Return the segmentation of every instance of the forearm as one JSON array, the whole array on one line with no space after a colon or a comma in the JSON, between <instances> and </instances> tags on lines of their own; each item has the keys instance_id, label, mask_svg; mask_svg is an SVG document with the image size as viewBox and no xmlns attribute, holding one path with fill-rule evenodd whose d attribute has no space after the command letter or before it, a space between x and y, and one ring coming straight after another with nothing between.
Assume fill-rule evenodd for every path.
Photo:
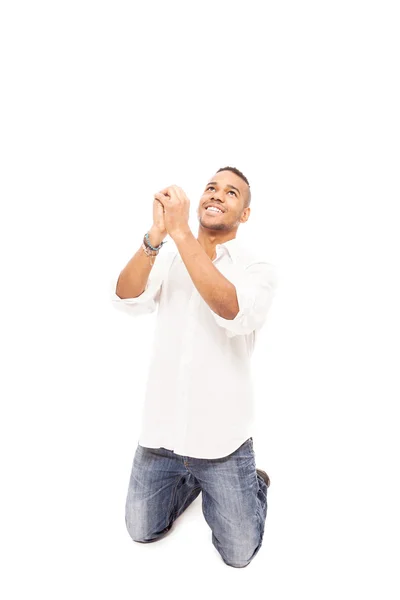
<instances>
[{"instance_id":1,"label":"forearm","mask_svg":"<svg viewBox=\"0 0 400 600\"><path fill-rule=\"evenodd\" d=\"M174 240L184 263L191 278L195 286L202 297L214 312L223 318L233 320L239 311L238 301L235 286L227 279L222 274L215 266L200 244L190 231L186 233L175 237Z\"/></svg>"},{"instance_id":2,"label":"forearm","mask_svg":"<svg viewBox=\"0 0 400 600\"><path fill-rule=\"evenodd\" d=\"M155 257L150 257L145 254L144 250L140 247L121 272L118 279L116 289L116 294L122 299L139 297L145 289L149 276L153 266L152 262L158 259ZM161 234L156 230L152 228L149 231L149 237L151 245L158 246L166 236Z\"/></svg>"}]
</instances>

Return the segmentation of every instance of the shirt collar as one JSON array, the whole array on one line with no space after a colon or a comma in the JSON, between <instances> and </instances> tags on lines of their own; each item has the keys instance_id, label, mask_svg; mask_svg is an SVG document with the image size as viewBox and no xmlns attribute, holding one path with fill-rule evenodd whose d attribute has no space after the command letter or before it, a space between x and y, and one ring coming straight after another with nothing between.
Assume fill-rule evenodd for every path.
<instances>
[{"instance_id":1,"label":"shirt collar","mask_svg":"<svg viewBox=\"0 0 400 600\"><path fill-rule=\"evenodd\" d=\"M232 239L225 242L221 244L217 244L216 249L217 254L216 258L218 258L221 253L221 249L229 254L233 262L237 262L236 261L240 253L240 247L241 249L240 243L236 238L232 238ZM177 249L177 254L180 261L183 262L182 257Z\"/></svg>"},{"instance_id":2,"label":"shirt collar","mask_svg":"<svg viewBox=\"0 0 400 600\"><path fill-rule=\"evenodd\" d=\"M235 238L232 239L227 241L222 244L217 245L217 249L219 248L223 248L228 252L230 256L233 261L236 261L240 252L240 242Z\"/></svg>"}]
</instances>

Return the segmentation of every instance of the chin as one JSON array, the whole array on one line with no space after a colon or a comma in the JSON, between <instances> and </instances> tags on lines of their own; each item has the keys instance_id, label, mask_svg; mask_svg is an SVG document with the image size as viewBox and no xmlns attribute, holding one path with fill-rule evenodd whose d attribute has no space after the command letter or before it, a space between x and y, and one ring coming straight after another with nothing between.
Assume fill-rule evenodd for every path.
<instances>
[{"instance_id":1,"label":"chin","mask_svg":"<svg viewBox=\"0 0 400 600\"><path fill-rule=\"evenodd\" d=\"M201 220L200 219L200 224L204 229L213 230L223 230L227 228L222 224L216 224L214 225L206 224Z\"/></svg>"}]
</instances>

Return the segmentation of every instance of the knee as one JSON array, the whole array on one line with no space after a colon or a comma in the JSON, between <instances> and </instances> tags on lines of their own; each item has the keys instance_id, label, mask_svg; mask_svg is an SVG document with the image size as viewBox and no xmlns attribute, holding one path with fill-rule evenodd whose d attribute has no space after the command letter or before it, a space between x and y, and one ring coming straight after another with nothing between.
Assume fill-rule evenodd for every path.
<instances>
[{"instance_id":1,"label":"knee","mask_svg":"<svg viewBox=\"0 0 400 600\"><path fill-rule=\"evenodd\" d=\"M125 516L125 524L129 535L133 541L138 542L143 542L145 541L145 537L138 526L138 524L126 515Z\"/></svg>"},{"instance_id":2,"label":"knee","mask_svg":"<svg viewBox=\"0 0 400 600\"><path fill-rule=\"evenodd\" d=\"M251 560L246 561L232 562L227 561L224 557L223 559L226 565L236 568L243 568L249 565L251 561Z\"/></svg>"},{"instance_id":3,"label":"knee","mask_svg":"<svg viewBox=\"0 0 400 600\"><path fill-rule=\"evenodd\" d=\"M143 524L137 521L131 519L125 516L125 522L127 530L132 540L138 543L150 543L158 540L164 537L168 533L172 526L172 523L160 532L151 532L143 528Z\"/></svg>"},{"instance_id":4,"label":"knee","mask_svg":"<svg viewBox=\"0 0 400 600\"><path fill-rule=\"evenodd\" d=\"M139 512L134 511L130 510L126 510L125 517L125 524L129 535L133 541L143 543L150 541L150 537L145 529L144 524L144 520L139 517Z\"/></svg>"},{"instance_id":5,"label":"knee","mask_svg":"<svg viewBox=\"0 0 400 600\"><path fill-rule=\"evenodd\" d=\"M244 553L240 552L232 553L233 552L228 553L224 553L220 552L222 558L226 565L236 568L243 568L249 565L259 550L260 546L251 552Z\"/></svg>"},{"instance_id":6,"label":"knee","mask_svg":"<svg viewBox=\"0 0 400 600\"><path fill-rule=\"evenodd\" d=\"M257 552L258 548L255 549L254 546L250 547L232 547L227 550L220 552L224 562L229 566L236 568L243 568L249 565L251 561Z\"/></svg>"},{"instance_id":7,"label":"knee","mask_svg":"<svg viewBox=\"0 0 400 600\"><path fill-rule=\"evenodd\" d=\"M215 540L213 540L215 546L226 565L236 568L243 568L248 566L257 553L261 545L260 539L247 542L246 544L242 539L242 543L231 544L223 546Z\"/></svg>"},{"instance_id":8,"label":"knee","mask_svg":"<svg viewBox=\"0 0 400 600\"><path fill-rule=\"evenodd\" d=\"M147 542L150 538L147 524L148 520L147 515L140 503L126 502L125 509L125 524L129 535L134 542Z\"/></svg>"}]
</instances>

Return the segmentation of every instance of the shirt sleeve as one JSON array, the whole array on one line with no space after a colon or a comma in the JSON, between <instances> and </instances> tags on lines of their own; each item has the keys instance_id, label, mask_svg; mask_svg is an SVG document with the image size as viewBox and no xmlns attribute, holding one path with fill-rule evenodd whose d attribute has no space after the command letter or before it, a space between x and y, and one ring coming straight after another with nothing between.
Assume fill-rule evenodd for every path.
<instances>
[{"instance_id":1,"label":"shirt sleeve","mask_svg":"<svg viewBox=\"0 0 400 600\"><path fill-rule=\"evenodd\" d=\"M268 311L271 305L276 292L278 280L277 271L275 266L271 264L263 262L258 262L226 277L235 285L239 307L239 311L235 318L230 320L224 318L211 311L217 324L225 329L228 337L250 334L253 330L259 330L265 323Z\"/></svg>"},{"instance_id":2,"label":"shirt sleeve","mask_svg":"<svg viewBox=\"0 0 400 600\"><path fill-rule=\"evenodd\" d=\"M118 310L132 316L137 316L154 312L156 309L160 299L162 289L162 285L166 274L166 268L171 254L165 253L162 256L161 251L156 260L151 271L144 291L138 297L121 299L116 293L116 288L119 274L110 281L110 293L112 305Z\"/></svg>"}]
</instances>

